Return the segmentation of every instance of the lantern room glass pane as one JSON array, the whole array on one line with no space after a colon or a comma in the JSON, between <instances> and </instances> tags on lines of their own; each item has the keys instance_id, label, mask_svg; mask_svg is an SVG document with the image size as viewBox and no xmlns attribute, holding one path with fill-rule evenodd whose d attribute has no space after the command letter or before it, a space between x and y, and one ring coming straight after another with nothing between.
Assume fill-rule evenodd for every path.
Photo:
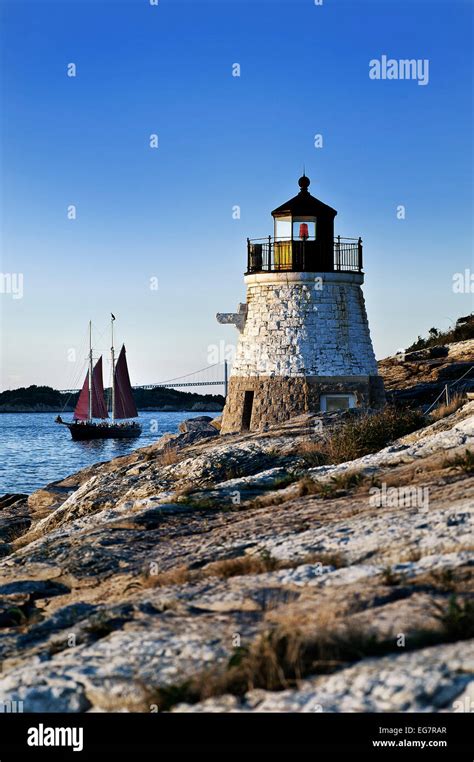
<instances>
[{"instance_id":1,"label":"lantern room glass pane","mask_svg":"<svg viewBox=\"0 0 474 762\"><path fill-rule=\"evenodd\" d=\"M292 229L291 224L291 217L290 216L284 217L275 218L275 222L274 233L275 240L286 240L291 239L291 233Z\"/></svg>"},{"instance_id":2,"label":"lantern room glass pane","mask_svg":"<svg viewBox=\"0 0 474 762\"><path fill-rule=\"evenodd\" d=\"M316 240L316 217L299 217L293 219L293 240Z\"/></svg>"}]
</instances>

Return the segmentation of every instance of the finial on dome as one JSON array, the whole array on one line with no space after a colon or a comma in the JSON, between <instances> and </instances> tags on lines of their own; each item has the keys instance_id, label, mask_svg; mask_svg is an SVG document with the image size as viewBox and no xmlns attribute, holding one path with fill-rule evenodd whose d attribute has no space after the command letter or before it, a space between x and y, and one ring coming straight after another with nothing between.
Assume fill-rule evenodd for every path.
<instances>
[{"instance_id":1,"label":"finial on dome","mask_svg":"<svg viewBox=\"0 0 474 762\"><path fill-rule=\"evenodd\" d=\"M299 186L301 190L300 192L307 192L308 188L310 184L310 179L306 176L304 172L303 171L303 175L299 178L298 183Z\"/></svg>"}]
</instances>

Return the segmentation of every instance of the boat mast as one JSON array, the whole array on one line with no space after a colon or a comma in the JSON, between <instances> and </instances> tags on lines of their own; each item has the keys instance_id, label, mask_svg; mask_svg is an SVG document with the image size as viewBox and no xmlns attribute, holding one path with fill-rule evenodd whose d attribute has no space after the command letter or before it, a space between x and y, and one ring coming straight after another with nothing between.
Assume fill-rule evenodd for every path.
<instances>
[{"instance_id":1,"label":"boat mast","mask_svg":"<svg viewBox=\"0 0 474 762\"><path fill-rule=\"evenodd\" d=\"M114 420L115 418L115 365L114 342L114 323L115 317L111 313L111 355L112 377L112 386L111 403L112 407L111 414L111 419Z\"/></svg>"},{"instance_id":2,"label":"boat mast","mask_svg":"<svg viewBox=\"0 0 474 762\"><path fill-rule=\"evenodd\" d=\"M92 383L93 367L92 344L92 334L91 321L89 321L89 380L88 411L88 417L89 421L92 421Z\"/></svg>"}]
</instances>

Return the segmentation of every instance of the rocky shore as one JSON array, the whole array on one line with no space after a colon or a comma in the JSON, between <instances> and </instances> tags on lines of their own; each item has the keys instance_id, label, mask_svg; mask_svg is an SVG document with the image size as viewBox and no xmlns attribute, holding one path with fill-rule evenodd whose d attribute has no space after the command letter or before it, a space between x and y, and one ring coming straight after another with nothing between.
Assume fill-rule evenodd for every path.
<instances>
[{"instance_id":1,"label":"rocky shore","mask_svg":"<svg viewBox=\"0 0 474 762\"><path fill-rule=\"evenodd\" d=\"M458 411L405 437L378 452L338 465L316 465L312 460L317 442L339 423L337 415L305 415L261 433L219 436L217 423L207 418L186 422L178 435L167 435L153 445L107 463L98 464L27 496L8 496L0 502L0 702L23 701L24 711L92 712L111 711L282 711L472 711L474 696L474 639L472 606L474 550L472 537L474 402L467 402Z\"/></svg>"}]
</instances>

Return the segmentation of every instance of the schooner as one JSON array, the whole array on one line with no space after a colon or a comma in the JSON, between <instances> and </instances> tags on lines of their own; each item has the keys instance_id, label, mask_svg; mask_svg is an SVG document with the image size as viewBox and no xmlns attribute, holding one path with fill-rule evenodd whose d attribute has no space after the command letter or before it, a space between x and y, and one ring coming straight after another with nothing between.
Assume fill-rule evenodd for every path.
<instances>
[{"instance_id":1,"label":"schooner","mask_svg":"<svg viewBox=\"0 0 474 762\"><path fill-rule=\"evenodd\" d=\"M111 315L111 334L112 338L111 347L112 381L110 417L103 386L103 376L102 355L94 365L92 347L92 325L89 321L89 356L88 369L74 412L72 422L63 421L60 415L56 418L56 422L68 427L74 440L86 440L108 438L130 438L139 436L141 432L141 427L138 423L128 420L138 416L128 371L125 346L123 344L117 360L115 360L114 337L114 323L115 317ZM93 421L100 418L99 422Z\"/></svg>"}]
</instances>

